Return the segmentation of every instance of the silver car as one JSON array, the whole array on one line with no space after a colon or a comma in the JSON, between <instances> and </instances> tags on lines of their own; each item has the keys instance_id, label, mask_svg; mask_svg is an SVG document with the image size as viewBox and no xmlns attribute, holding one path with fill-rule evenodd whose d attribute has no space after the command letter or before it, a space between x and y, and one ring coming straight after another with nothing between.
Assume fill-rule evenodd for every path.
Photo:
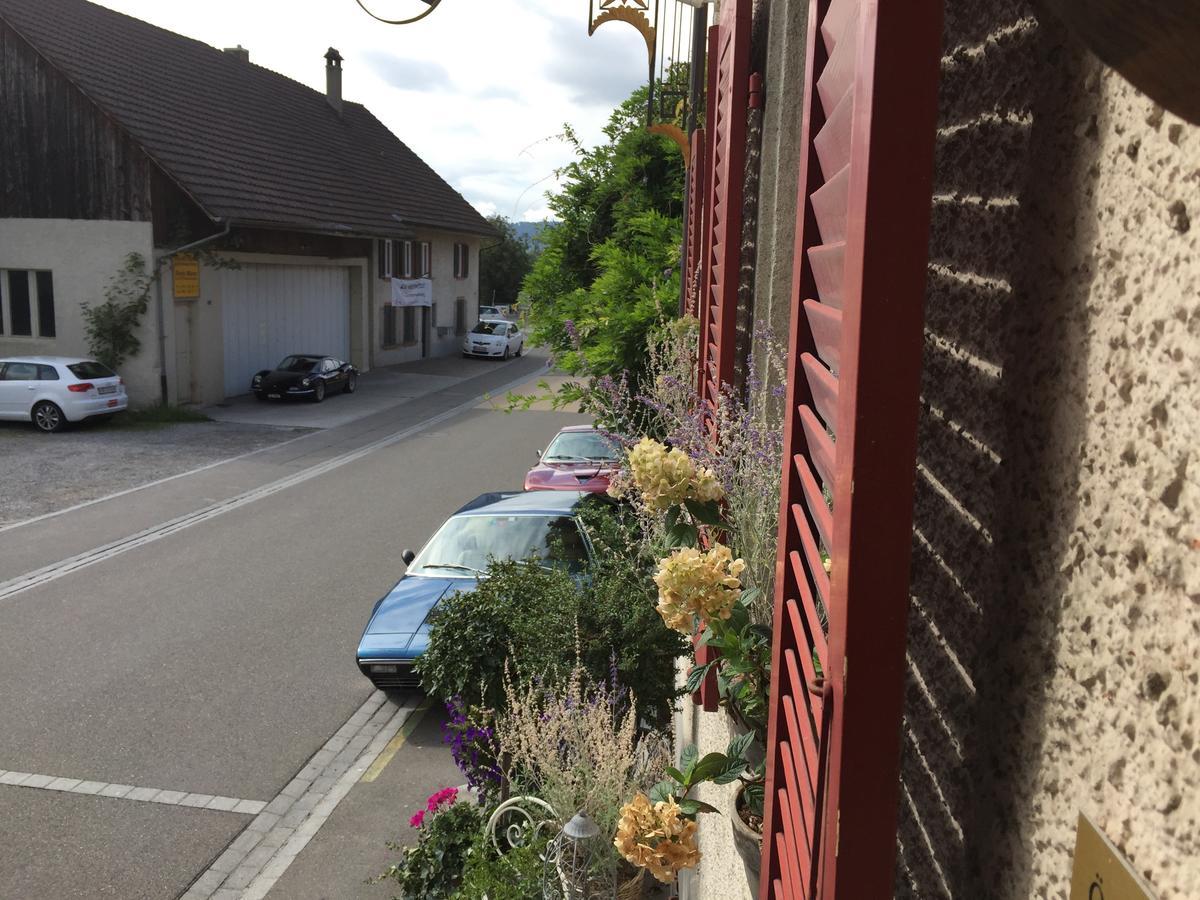
<instances>
[{"instance_id":1,"label":"silver car","mask_svg":"<svg viewBox=\"0 0 1200 900\"><path fill-rule=\"evenodd\" d=\"M128 400L123 380L106 366L92 359L67 357L32 356L0 358L0 420L31 421L40 430L48 433L60 431L69 422L79 422L87 418L112 414L126 409Z\"/></svg>"}]
</instances>

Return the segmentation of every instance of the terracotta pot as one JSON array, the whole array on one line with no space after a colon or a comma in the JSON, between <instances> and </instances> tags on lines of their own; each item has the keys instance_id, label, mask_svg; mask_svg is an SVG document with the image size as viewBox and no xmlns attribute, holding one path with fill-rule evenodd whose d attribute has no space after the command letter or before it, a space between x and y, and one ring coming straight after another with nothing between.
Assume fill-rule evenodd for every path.
<instances>
[{"instance_id":1,"label":"terracotta pot","mask_svg":"<svg viewBox=\"0 0 1200 900\"><path fill-rule=\"evenodd\" d=\"M740 784L735 796L733 813L730 817L733 831L734 845L742 859L748 873L756 884L760 872L762 848L762 835L746 824L740 813L743 803L744 784Z\"/></svg>"}]
</instances>

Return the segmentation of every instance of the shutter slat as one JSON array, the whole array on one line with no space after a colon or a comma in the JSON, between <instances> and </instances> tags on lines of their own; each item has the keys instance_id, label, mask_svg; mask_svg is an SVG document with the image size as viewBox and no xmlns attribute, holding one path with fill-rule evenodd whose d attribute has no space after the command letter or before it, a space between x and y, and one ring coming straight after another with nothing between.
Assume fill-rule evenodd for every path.
<instances>
[{"instance_id":1,"label":"shutter slat","mask_svg":"<svg viewBox=\"0 0 1200 900\"><path fill-rule=\"evenodd\" d=\"M822 173L827 179L841 169L849 164L851 145L851 127L853 119L853 92L848 90L837 104L814 140Z\"/></svg>"},{"instance_id":2,"label":"shutter slat","mask_svg":"<svg viewBox=\"0 0 1200 900\"><path fill-rule=\"evenodd\" d=\"M799 861L793 857L793 849L799 846L798 835L795 831L792 824L795 814L792 803L785 794L781 799L783 830L781 846L787 865L781 867L781 874L784 891L784 900L804 900L803 887L798 878L800 868Z\"/></svg>"},{"instance_id":3,"label":"shutter slat","mask_svg":"<svg viewBox=\"0 0 1200 900\"><path fill-rule=\"evenodd\" d=\"M812 461L823 486L832 490L835 446L821 423L810 407L802 405L797 409Z\"/></svg>"},{"instance_id":4,"label":"shutter slat","mask_svg":"<svg viewBox=\"0 0 1200 900\"><path fill-rule=\"evenodd\" d=\"M817 539L811 530L806 519L802 515L794 516L794 521L801 546L802 557L817 589L817 597L809 599L819 599L827 614L830 595L830 585L829 576L825 571ZM821 628L815 602L811 606L811 617L810 626L820 638L816 643L823 667L826 659L826 646L824 635L828 630ZM806 607L806 616L809 611Z\"/></svg>"},{"instance_id":5,"label":"shutter slat","mask_svg":"<svg viewBox=\"0 0 1200 900\"><path fill-rule=\"evenodd\" d=\"M789 801L785 814L790 818L793 831L797 838L795 845L788 848L789 855L796 854L794 870L799 878L804 897L809 897L809 888L805 865L801 858L812 840L812 813L815 797L805 802L806 791L800 786L789 741L781 744L784 780L789 798L795 798L795 802Z\"/></svg>"},{"instance_id":6,"label":"shutter slat","mask_svg":"<svg viewBox=\"0 0 1200 900\"><path fill-rule=\"evenodd\" d=\"M829 60L817 82L817 90L822 108L828 117L853 84L857 60L857 42L851 33L858 21L857 3L841 29L841 34L830 54Z\"/></svg>"},{"instance_id":7,"label":"shutter slat","mask_svg":"<svg viewBox=\"0 0 1200 900\"><path fill-rule=\"evenodd\" d=\"M803 305L819 358L825 362L835 373L840 367L840 356L842 315L839 310L811 300L806 300Z\"/></svg>"},{"instance_id":8,"label":"shutter slat","mask_svg":"<svg viewBox=\"0 0 1200 900\"><path fill-rule=\"evenodd\" d=\"M802 454L795 454L794 462L801 485L803 505L814 522L822 545L829 549L832 545L831 535L833 527L832 514L825 500L821 489L806 460Z\"/></svg>"},{"instance_id":9,"label":"shutter slat","mask_svg":"<svg viewBox=\"0 0 1200 900\"><path fill-rule=\"evenodd\" d=\"M826 245L844 241L846 237L847 209L850 167L845 165L812 194L810 198L822 240Z\"/></svg>"},{"instance_id":10,"label":"shutter slat","mask_svg":"<svg viewBox=\"0 0 1200 900\"><path fill-rule=\"evenodd\" d=\"M837 378L812 354L804 353L801 357L802 367L816 410L827 426L836 435L837 433L837 418L838 384Z\"/></svg>"},{"instance_id":11,"label":"shutter slat","mask_svg":"<svg viewBox=\"0 0 1200 900\"><path fill-rule=\"evenodd\" d=\"M836 45L841 38L850 19L855 18L857 11L857 0L832 0L821 24L821 33L828 52L832 53Z\"/></svg>"},{"instance_id":12,"label":"shutter slat","mask_svg":"<svg viewBox=\"0 0 1200 900\"><path fill-rule=\"evenodd\" d=\"M835 242L830 244L823 244L809 249L808 255L819 298L822 303L840 309L842 305L841 293L844 274L844 260L845 242Z\"/></svg>"},{"instance_id":13,"label":"shutter slat","mask_svg":"<svg viewBox=\"0 0 1200 900\"><path fill-rule=\"evenodd\" d=\"M799 612L788 608L788 617L796 617L796 624L793 630L797 635L804 637L806 643L816 654L823 669L826 664L827 656L827 638L816 607L815 598L805 577L807 571L818 584L818 591L822 590L820 575L824 574L819 555L815 553L818 564L817 568L813 567L806 546L803 558L800 551L790 551L788 557L792 572L797 584L797 592L801 595L795 599L789 598L787 604L794 606L803 611L804 623L803 629L799 624ZM827 580L824 589L826 594L821 594L822 603L827 603ZM806 522L802 525L803 534L811 536ZM815 549L815 541L811 542Z\"/></svg>"},{"instance_id":14,"label":"shutter slat","mask_svg":"<svg viewBox=\"0 0 1200 900\"><path fill-rule=\"evenodd\" d=\"M798 773L804 776L802 795L807 791L815 794L819 764L816 745L812 737L813 727L809 724L811 712L807 705L808 692L799 695L805 706L803 713L797 708L796 695L786 695L783 700L785 734L791 735L791 757ZM800 719L802 714L806 722L802 725Z\"/></svg>"}]
</instances>

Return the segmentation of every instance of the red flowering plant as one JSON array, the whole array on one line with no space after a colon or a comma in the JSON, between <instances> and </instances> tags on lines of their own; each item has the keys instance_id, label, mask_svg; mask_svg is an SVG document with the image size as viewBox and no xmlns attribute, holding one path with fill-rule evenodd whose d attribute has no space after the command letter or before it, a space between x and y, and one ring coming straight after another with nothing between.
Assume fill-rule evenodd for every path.
<instances>
[{"instance_id":1,"label":"red flowering plant","mask_svg":"<svg viewBox=\"0 0 1200 900\"><path fill-rule=\"evenodd\" d=\"M392 879L401 886L401 897L428 900L445 900L457 894L469 854L481 837L484 819L483 809L473 803L457 803L459 788L449 787L435 792L428 797L424 806L409 818L409 824L418 832L415 846L403 847L391 842L388 848L404 852L401 861L389 867L377 880Z\"/></svg>"}]
</instances>

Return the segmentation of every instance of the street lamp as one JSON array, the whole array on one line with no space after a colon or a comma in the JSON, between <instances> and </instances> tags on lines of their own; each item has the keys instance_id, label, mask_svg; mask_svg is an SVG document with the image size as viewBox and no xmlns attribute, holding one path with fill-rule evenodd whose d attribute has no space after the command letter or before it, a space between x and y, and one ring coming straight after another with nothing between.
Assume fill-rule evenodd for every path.
<instances>
[{"instance_id":1,"label":"street lamp","mask_svg":"<svg viewBox=\"0 0 1200 900\"><path fill-rule=\"evenodd\" d=\"M386 24L397 25L411 24L425 18L437 8L442 0L409 0L410 3L420 3L427 7L413 15L402 18L388 18L377 14L367 7L363 0L355 0L362 10L375 19Z\"/></svg>"}]
</instances>

